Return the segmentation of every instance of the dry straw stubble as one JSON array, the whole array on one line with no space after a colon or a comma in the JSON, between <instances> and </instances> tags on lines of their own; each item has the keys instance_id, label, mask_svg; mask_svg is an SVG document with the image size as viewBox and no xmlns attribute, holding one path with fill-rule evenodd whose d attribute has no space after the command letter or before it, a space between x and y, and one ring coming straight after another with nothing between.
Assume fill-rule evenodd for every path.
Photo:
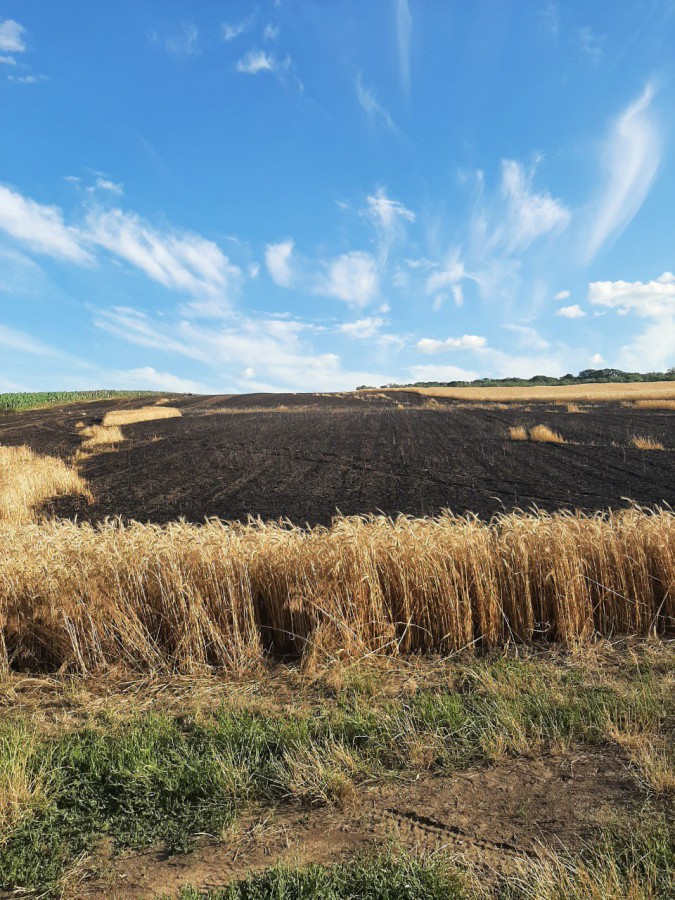
<instances>
[{"instance_id":1,"label":"dry straw stubble","mask_svg":"<svg viewBox=\"0 0 675 900\"><path fill-rule=\"evenodd\" d=\"M102 422L103 426L120 426L142 422L163 419L181 417L181 411L175 407L163 406L147 406L136 409L128 409L112 410L105 414Z\"/></svg>"},{"instance_id":2,"label":"dry straw stubble","mask_svg":"<svg viewBox=\"0 0 675 900\"><path fill-rule=\"evenodd\" d=\"M631 444L637 449L647 451L662 451L665 449L663 444L654 438L647 436L640 436L634 435L631 439Z\"/></svg>"},{"instance_id":3,"label":"dry straw stubble","mask_svg":"<svg viewBox=\"0 0 675 900\"><path fill-rule=\"evenodd\" d=\"M528 438L528 433L526 428L522 426L513 426L509 428L509 436L511 440L518 441L526 441Z\"/></svg>"},{"instance_id":4,"label":"dry straw stubble","mask_svg":"<svg viewBox=\"0 0 675 900\"><path fill-rule=\"evenodd\" d=\"M241 670L254 667L266 652L301 655L308 663L375 652L451 651L472 645L493 646L509 640L528 641L539 638L573 642L600 635L661 633L672 626L675 613L675 517L669 510L650 513L632 509L605 515L513 513L489 522L447 515L426 519L359 517L337 519L331 528L300 529L281 524L228 524L213 520L200 527L177 522L164 527L111 522L96 528L64 521L20 526L0 525L0 665L28 670L63 668L83 672L122 666L141 671L199 671L210 666Z\"/></svg>"},{"instance_id":5,"label":"dry straw stubble","mask_svg":"<svg viewBox=\"0 0 675 900\"><path fill-rule=\"evenodd\" d=\"M73 468L59 458L39 455L26 446L7 447L0 446L0 522L27 523L33 520L36 510L47 500L54 497L75 494L91 499L91 494L86 483Z\"/></svg>"}]
</instances>

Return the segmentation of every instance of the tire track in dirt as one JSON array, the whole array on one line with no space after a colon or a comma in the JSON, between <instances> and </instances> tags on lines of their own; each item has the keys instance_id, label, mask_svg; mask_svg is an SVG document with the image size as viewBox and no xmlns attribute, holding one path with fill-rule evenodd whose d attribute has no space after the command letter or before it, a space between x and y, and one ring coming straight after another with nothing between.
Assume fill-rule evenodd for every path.
<instances>
[{"instance_id":1,"label":"tire track in dirt","mask_svg":"<svg viewBox=\"0 0 675 900\"><path fill-rule=\"evenodd\" d=\"M393 840L404 848L448 853L461 861L478 866L488 879L516 869L522 859L536 855L538 847L578 849L601 824L634 815L645 796L628 772L625 759L613 749L576 749L559 756L521 757L447 776L409 775L410 780L391 782L360 789L351 805L343 809L290 806L244 815L231 838L220 842L212 839L193 852L168 858L160 849L116 858L107 853L97 861L110 872L107 885L91 885L83 897L148 900L164 893L173 896L183 887L190 884L201 890L218 887L280 862L304 865L311 863L332 864Z\"/></svg>"}]
</instances>

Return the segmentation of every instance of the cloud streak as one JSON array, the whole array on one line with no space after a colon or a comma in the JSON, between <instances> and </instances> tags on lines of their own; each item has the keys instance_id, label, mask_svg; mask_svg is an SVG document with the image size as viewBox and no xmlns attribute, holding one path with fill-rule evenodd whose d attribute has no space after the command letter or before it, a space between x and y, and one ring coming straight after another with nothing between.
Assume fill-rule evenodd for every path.
<instances>
[{"instance_id":1,"label":"cloud streak","mask_svg":"<svg viewBox=\"0 0 675 900\"><path fill-rule=\"evenodd\" d=\"M376 89L371 85L366 85L363 81L360 72L357 77L355 86L357 99L361 107L368 117L371 124L378 121L385 125L386 128L396 135L400 135L399 129L390 114L380 103L378 99Z\"/></svg>"},{"instance_id":2,"label":"cloud streak","mask_svg":"<svg viewBox=\"0 0 675 900\"><path fill-rule=\"evenodd\" d=\"M25 244L31 249L52 257L82 264L91 263L93 258L84 246L81 231L65 224L61 210L56 207L40 204L0 184L0 228L13 238Z\"/></svg>"},{"instance_id":3,"label":"cloud streak","mask_svg":"<svg viewBox=\"0 0 675 900\"><path fill-rule=\"evenodd\" d=\"M585 259L589 263L605 243L618 237L634 217L642 205L656 177L661 159L661 142L659 130L651 113L651 106L654 95L653 84L648 84L642 94L622 112L614 124L610 135L603 148L602 161L605 174L605 188L593 205L594 212L585 244Z\"/></svg>"}]
</instances>

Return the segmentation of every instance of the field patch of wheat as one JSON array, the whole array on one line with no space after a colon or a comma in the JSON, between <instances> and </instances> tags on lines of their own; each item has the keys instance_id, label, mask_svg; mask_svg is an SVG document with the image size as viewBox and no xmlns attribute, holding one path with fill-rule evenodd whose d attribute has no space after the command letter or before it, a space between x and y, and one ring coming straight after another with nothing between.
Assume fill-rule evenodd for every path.
<instances>
[{"instance_id":1,"label":"field patch of wheat","mask_svg":"<svg viewBox=\"0 0 675 900\"><path fill-rule=\"evenodd\" d=\"M177 522L164 527L111 521L96 527L65 521L18 525L0 522L0 666L25 670L66 669L85 673L121 665L135 670L192 672L215 666L242 670L256 665L269 652L300 656L307 662L371 653L448 652L471 646L489 647L510 641L552 640L571 643L601 635L662 633L672 626L675 613L675 516L669 511L647 512L631 509L606 515L513 513L486 522L447 514L425 520L377 516L340 518L329 528L302 529L281 523L226 524L215 519L201 526Z\"/></svg>"},{"instance_id":2,"label":"field patch of wheat","mask_svg":"<svg viewBox=\"0 0 675 900\"><path fill-rule=\"evenodd\" d=\"M172 418L181 417L181 411L175 407L160 405L147 406L136 409L124 409L112 410L106 413L103 419L102 426L107 427L120 426L142 422L149 421Z\"/></svg>"}]
</instances>

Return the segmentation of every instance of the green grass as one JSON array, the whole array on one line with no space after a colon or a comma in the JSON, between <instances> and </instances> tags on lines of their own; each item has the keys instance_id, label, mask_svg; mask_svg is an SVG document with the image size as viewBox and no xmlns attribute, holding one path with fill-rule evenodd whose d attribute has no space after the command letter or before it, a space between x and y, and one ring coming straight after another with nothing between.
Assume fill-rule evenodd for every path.
<instances>
[{"instance_id":1,"label":"green grass","mask_svg":"<svg viewBox=\"0 0 675 900\"><path fill-rule=\"evenodd\" d=\"M545 854L524 864L521 872L486 882L485 873L463 867L442 855L423 856L412 853L392 852L360 858L332 867L313 865L302 868L280 865L205 894L188 887L179 893L178 900L627 900L671 900L673 885L672 873L675 869L675 832L659 818L644 822L636 835L624 832L604 833L580 854Z\"/></svg>"},{"instance_id":2,"label":"green grass","mask_svg":"<svg viewBox=\"0 0 675 900\"><path fill-rule=\"evenodd\" d=\"M279 866L205 895L188 888L179 893L179 900L200 900L206 896L209 900L459 900L468 896L465 890L462 876L446 863L443 858L425 859L414 856L401 856L385 855L359 859L331 868L315 865L304 868Z\"/></svg>"},{"instance_id":3,"label":"green grass","mask_svg":"<svg viewBox=\"0 0 675 900\"><path fill-rule=\"evenodd\" d=\"M104 390L86 391L35 392L13 393L0 393L0 411L18 411L31 409L44 406L62 404L74 402L120 398L151 396L157 395L158 391L126 391Z\"/></svg>"},{"instance_id":4,"label":"green grass","mask_svg":"<svg viewBox=\"0 0 675 900\"><path fill-rule=\"evenodd\" d=\"M41 788L25 799L21 815L0 839L0 888L55 891L60 877L83 851L91 850L102 836L109 836L118 850L163 843L169 852L189 848L196 833L220 834L246 805L255 802L278 803L293 799L309 804L341 802L362 780L423 768L446 771L552 744L605 742L613 731L661 732L674 720L675 700L660 669L637 668L615 682L598 685L578 672L506 658L465 667L454 682L401 697L372 696L372 683L363 675L348 679L336 697L317 697L302 709L222 707L195 717L146 712L126 720L109 716L92 717L89 724L69 733L26 740L26 722L6 720L0 727L0 772L16 773ZM17 761L17 745L26 749Z\"/></svg>"}]
</instances>

